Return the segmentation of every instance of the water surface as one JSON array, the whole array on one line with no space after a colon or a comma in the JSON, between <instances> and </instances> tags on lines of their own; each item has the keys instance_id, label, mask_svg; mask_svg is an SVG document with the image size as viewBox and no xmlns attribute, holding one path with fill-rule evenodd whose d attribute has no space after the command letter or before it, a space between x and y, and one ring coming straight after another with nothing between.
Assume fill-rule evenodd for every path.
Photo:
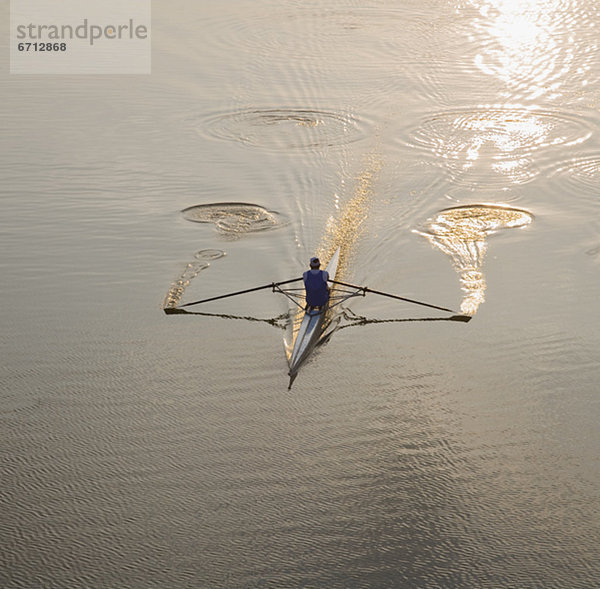
<instances>
[{"instance_id":1,"label":"water surface","mask_svg":"<svg viewBox=\"0 0 600 589\"><path fill-rule=\"evenodd\" d=\"M600 149L599 8L590 0L552 2L493 0L398 2L231 0L227 2L179 0L154 7L152 76L3 76L1 182L2 288L2 507L0 585L7 587L562 587L591 589L598 586L599 498L598 310ZM298 276L314 253L326 257L337 243L344 246L343 277L351 282L468 312L470 323L447 321L442 313L372 296L352 300L337 330L288 389L283 339L289 301L268 291L188 309L213 315L165 314L161 308Z\"/></svg>"}]
</instances>

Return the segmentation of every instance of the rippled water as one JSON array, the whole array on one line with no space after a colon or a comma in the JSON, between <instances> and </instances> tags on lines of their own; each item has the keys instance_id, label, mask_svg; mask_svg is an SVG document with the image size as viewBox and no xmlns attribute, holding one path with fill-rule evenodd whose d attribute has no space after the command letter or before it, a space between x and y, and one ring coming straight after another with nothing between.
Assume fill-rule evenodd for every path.
<instances>
[{"instance_id":1,"label":"rippled water","mask_svg":"<svg viewBox=\"0 0 600 589\"><path fill-rule=\"evenodd\" d=\"M199 124L199 130L209 137L243 143L250 146L273 150L284 150L288 151L331 148L360 140L366 135L365 122L356 120L349 114L306 109L282 108L283 109L244 110L215 115Z\"/></svg>"},{"instance_id":2,"label":"rippled water","mask_svg":"<svg viewBox=\"0 0 600 589\"><path fill-rule=\"evenodd\" d=\"M179 0L154 7L152 76L3 76L0 224L2 228L1 507L0 587L345 587L549 587L593 589L599 586L600 486L598 283L600 256L600 64L598 53L599 7L589 0L524 1L236 0L225 2ZM353 299L333 318L331 339L317 350L288 393L285 346L295 312L292 303L269 289L182 309L181 304L299 276L312 254L326 259L341 246L340 279L469 314L470 322L453 321L448 313L370 295Z\"/></svg>"}]
</instances>

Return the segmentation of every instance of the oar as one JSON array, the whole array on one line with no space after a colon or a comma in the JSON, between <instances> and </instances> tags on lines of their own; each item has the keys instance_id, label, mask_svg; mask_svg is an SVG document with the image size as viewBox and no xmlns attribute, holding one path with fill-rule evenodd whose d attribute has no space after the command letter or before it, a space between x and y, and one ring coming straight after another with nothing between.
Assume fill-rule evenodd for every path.
<instances>
[{"instance_id":1,"label":"oar","mask_svg":"<svg viewBox=\"0 0 600 589\"><path fill-rule=\"evenodd\" d=\"M379 291L365 287L354 285L348 283L332 280L328 280L332 283L363 291L364 293L368 292L395 299L419 305L427 307L452 313L456 313L455 311L442 307L411 299L392 294Z\"/></svg>"},{"instance_id":2,"label":"oar","mask_svg":"<svg viewBox=\"0 0 600 589\"><path fill-rule=\"evenodd\" d=\"M244 294L261 290L269 288L273 288L282 285L300 281L302 277L298 278L280 282L270 283L265 285L244 290L222 295L217 296L197 301L187 303L179 306L178 308L181 308L217 300Z\"/></svg>"}]
</instances>

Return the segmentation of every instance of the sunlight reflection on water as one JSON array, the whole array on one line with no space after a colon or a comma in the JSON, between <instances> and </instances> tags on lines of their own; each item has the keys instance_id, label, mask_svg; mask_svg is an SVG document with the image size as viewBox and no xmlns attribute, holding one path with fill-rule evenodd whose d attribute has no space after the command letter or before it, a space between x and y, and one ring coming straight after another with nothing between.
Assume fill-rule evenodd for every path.
<instances>
[{"instance_id":1,"label":"sunlight reflection on water","mask_svg":"<svg viewBox=\"0 0 600 589\"><path fill-rule=\"evenodd\" d=\"M490 235L502 229L525 227L533 221L533 215L523 210L495 205L467 205L442 210L433 218L428 221L423 229L414 231L427 239L433 245L452 258L454 266L459 274L462 289L464 294L460 309L462 313L471 316L475 314L479 306L484 302L486 285L483 269L483 262L488 245L487 240Z\"/></svg>"},{"instance_id":2,"label":"sunlight reflection on water","mask_svg":"<svg viewBox=\"0 0 600 589\"><path fill-rule=\"evenodd\" d=\"M472 4L479 10L480 16L473 21L475 29L481 37L487 39L474 61L483 73L499 78L507 86L506 97L534 100L544 97L552 100L586 87L598 73L592 69L598 48L596 26L600 14L597 8L590 9L590 3L583 3L577 0L556 0L541 3L535 0L473 0ZM577 37L572 32L576 26L580 33Z\"/></svg>"}]
</instances>

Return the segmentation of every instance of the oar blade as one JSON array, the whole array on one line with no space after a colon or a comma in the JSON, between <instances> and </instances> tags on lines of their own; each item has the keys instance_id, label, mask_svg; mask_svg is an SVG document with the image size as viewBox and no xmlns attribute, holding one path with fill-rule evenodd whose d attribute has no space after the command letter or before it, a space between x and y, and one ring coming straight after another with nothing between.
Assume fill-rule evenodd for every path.
<instances>
[{"instance_id":1,"label":"oar blade","mask_svg":"<svg viewBox=\"0 0 600 589\"><path fill-rule=\"evenodd\" d=\"M168 315L175 314L187 314L186 310L175 307L168 307L163 309L164 313Z\"/></svg>"},{"instance_id":2,"label":"oar blade","mask_svg":"<svg viewBox=\"0 0 600 589\"><path fill-rule=\"evenodd\" d=\"M455 315L449 318L449 320L450 320L462 322L469 322L472 318L472 316L468 315Z\"/></svg>"}]
</instances>

